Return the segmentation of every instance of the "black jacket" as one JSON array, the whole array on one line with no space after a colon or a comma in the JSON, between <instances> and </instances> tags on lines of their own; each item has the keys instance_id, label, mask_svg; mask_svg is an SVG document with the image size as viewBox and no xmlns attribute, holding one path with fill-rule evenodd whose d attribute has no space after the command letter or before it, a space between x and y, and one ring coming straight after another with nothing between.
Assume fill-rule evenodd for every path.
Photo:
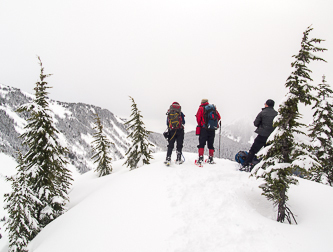
<instances>
[{"instance_id":1,"label":"black jacket","mask_svg":"<svg viewBox=\"0 0 333 252\"><path fill-rule=\"evenodd\" d=\"M257 116L254 122L254 125L258 128L254 131L258 134L262 136L268 137L274 130L273 123L273 121L276 115L278 114L277 111L275 111L273 107L266 107L262 109L262 110Z\"/></svg>"}]
</instances>

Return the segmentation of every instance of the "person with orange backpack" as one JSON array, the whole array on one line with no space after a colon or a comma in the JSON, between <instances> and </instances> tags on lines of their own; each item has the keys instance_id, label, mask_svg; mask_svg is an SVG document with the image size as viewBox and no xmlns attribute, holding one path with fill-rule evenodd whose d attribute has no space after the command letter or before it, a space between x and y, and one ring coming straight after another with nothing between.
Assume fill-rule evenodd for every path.
<instances>
[{"instance_id":1,"label":"person with orange backpack","mask_svg":"<svg viewBox=\"0 0 333 252\"><path fill-rule=\"evenodd\" d=\"M166 161L164 162L168 167L171 163L171 155L174 148L174 145L176 141L177 143L177 148L176 146L177 154L176 164L182 164L183 162L181 158L182 156L182 152L184 137L184 132L185 116L181 111L181 107L179 103L177 102L173 102L169 109L167 113L167 122L168 130L164 135L168 141Z\"/></svg>"},{"instance_id":2,"label":"person with orange backpack","mask_svg":"<svg viewBox=\"0 0 333 252\"><path fill-rule=\"evenodd\" d=\"M219 127L219 122L221 118L219 113L216 109L216 106L208 103L208 99L202 99L202 100L196 115L197 125L197 130L196 134L199 135L199 142L198 149L199 157L196 161L196 165L202 166L204 159L203 160L204 154L204 148L207 141L209 152L209 157L207 161L208 163L213 164L215 163L213 159L214 155L214 146L215 132Z\"/></svg>"}]
</instances>

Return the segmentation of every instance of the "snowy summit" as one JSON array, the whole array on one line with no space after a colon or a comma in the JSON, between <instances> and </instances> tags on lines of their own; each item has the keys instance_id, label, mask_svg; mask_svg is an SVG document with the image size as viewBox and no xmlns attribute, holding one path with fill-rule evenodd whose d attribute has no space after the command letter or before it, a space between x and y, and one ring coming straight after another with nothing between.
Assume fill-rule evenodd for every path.
<instances>
[{"instance_id":1,"label":"snowy summit","mask_svg":"<svg viewBox=\"0 0 333 252\"><path fill-rule=\"evenodd\" d=\"M267 201L259 187L262 181L249 177L249 173L238 171L238 164L229 160L215 159L217 164L213 165L205 164L202 169L194 165L196 154L184 153L185 161L181 166L173 164L169 167L164 166L165 152L155 154L150 165L146 165L131 171L123 166L124 160L113 162L113 174L99 178L97 173L91 171L84 174L74 176L75 180L70 193L70 201L67 212L45 227L29 245L29 251L34 252L110 251L124 252L217 252L242 251L246 252L273 251L331 251L330 237L333 232L333 191L331 187L299 178L299 185L290 187L289 202L297 217L298 225L283 224L276 222L276 212L271 203ZM1 229L3 237L0 241L0 252L8 252L7 234ZM1 178L0 192L9 191L9 187L3 187L3 176ZM7 166L14 166L9 161Z\"/></svg>"}]
</instances>

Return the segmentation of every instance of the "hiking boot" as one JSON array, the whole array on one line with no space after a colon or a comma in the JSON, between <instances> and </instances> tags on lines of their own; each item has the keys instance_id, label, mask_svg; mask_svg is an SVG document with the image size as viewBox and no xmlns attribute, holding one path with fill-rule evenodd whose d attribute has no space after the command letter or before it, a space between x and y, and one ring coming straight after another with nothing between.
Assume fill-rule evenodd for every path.
<instances>
[{"instance_id":1,"label":"hiking boot","mask_svg":"<svg viewBox=\"0 0 333 252\"><path fill-rule=\"evenodd\" d=\"M171 160L171 157L169 156L167 156L165 162L163 163L168 164L170 164Z\"/></svg>"},{"instance_id":2,"label":"hiking boot","mask_svg":"<svg viewBox=\"0 0 333 252\"><path fill-rule=\"evenodd\" d=\"M181 152L177 152L177 156L176 163L178 164L182 164L183 162L182 157L182 153Z\"/></svg>"},{"instance_id":3,"label":"hiking boot","mask_svg":"<svg viewBox=\"0 0 333 252\"><path fill-rule=\"evenodd\" d=\"M177 157L176 161L178 162L182 161L181 160L182 153L178 152L177 153Z\"/></svg>"},{"instance_id":4,"label":"hiking boot","mask_svg":"<svg viewBox=\"0 0 333 252\"><path fill-rule=\"evenodd\" d=\"M213 156L209 156L208 161L207 159L207 163L211 164L215 164L214 159L213 161Z\"/></svg>"}]
</instances>

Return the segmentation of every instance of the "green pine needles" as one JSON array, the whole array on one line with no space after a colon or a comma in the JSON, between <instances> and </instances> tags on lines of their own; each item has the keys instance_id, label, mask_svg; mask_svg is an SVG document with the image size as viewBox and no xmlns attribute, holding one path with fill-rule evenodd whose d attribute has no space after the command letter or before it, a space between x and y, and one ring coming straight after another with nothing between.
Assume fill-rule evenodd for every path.
<instances>
[{"instance_id":1,"label":"green pine needles","mask_svg":"<svg viewBox=\"0 0 333 252\"><path fill-rule=\"evenodd\" d=\"M96 114L95 122L95 126L94 128L96 132L94 134L94 141L92 142L93 146L93 152L96 154L91 158L95 160L94 163L98 163L95 171L99 173L99 177L111 174L112 170L112 168L111 163L112 159L109 155L110 150L111 146L112 143L108 140L106 136L103 132L103 126L102 126L100 117Z\"/></svg>"},{"instance_id":2,"label":"green pine needles","mask_svg":"<svg viewBox=\"0 0 333 252\"><path fill-rule=\"evenodd\" d=\"M14 252L27 252L26 247L28 243L39 231L39 226L34 214L34 206L35 202L39 202L27 180L25 174L26 169L22 155L19 151L18 154L17 160L18 164L17 169L18 171L15 177L6 178L8 182L11 182L12 186L12 192L8 194L5 194L5 205L4 209L7 209L9 216L5 224L9 234L9 251Z\"/></svg>"},{"instance_id":3,"label":"green pine needles","mask_svg":"<svg viewBox=\"0 0 333 252\"><path fill-rule=\"evenodd\" d=\"M332 96L333 92L329 85L326 83L325 76L323 76L322 83L318 85L316 100L315 104L313 108L315 111L313 115L313 121L310 127L310 136L312 143L311 150L317 157L321 166L315 168L310 170L308 177L312 180L333 186L333 118L333 101Z\"/></svg>"},{"instance_id":4,"label":"green pine needles","mask_svg":"<svg viewBox=\"0 0 333 252\"><path fill-rule=\"evenodd\" d=\"M308 27L305 32L301 44L301 48L298 54L293 56L296 60L291 65L294 70L288 78L285 86L290 90L278 110L279 114L275 119L274 125L276 129L271 135L268 140L268 146L257 155L261 155L262 161L254 167L253 174L258 178L263 178L265 182L261 187L263 191L262 194L278 208L277 221L282 223L286 220L291 224L293 220L297 224L295 217L287 205L288 197L287 192L291 184L297 184L298 182L294 175L295 173L302 174L306 174L308 170L317 169L320 165L317 158L313 153L309 151L309 146L301 139L304 135L303 128L306 126L298 121L302 116L299 111L298 104L310 105L315 99L311 93L315 88L311 83L312 80L310 76L311 71L307 66L312 61L324 61L323 59L316 56L312 53L325 51L327 49L316 47L314 44L322 42L324 40L316 39L308 39L310 31L314 28Z\"/></svg>"},{"instance_id":5,"label":"green pine needles","mask_svg":"<svg viewBox=\"0 0 333 252\"><path fill-rule=\"evenodd\" d=\"M9 204L7 206L10 218L7 222L7 229L9 229L9 236L12 237L10 247L10 251L24 251L23 247L29 241L44 227L53 220L65 212L65 204L69 201L68 192L72 181L71 172L66 168L67 162L65 158L68 152L59 142L58 131L55 127L50 113L47 92L48 87L45 79L51 75L44 74L44 69L38 56L39 63L41 68L40 79L36 84L35 91L35 99L30 103L22 106L16 111L29 113L28 123L25 127L25 133L21 135L23 142L28 148L27 154L18 156L18 173L16 177L12 182L12 192L8 195L6 200ZM21 192L17 189L23 188ZM16 237L20 236L20 239L16 239Z\"/></svg>"},{"instance_id":6,"label":"green pine needles","mask_svg":"<svg viewBox=\"0 0 333 252\"><path fill-rule=\"evenodd\" d=\"M132 108L131 119L124 125L129 125L127 129L131 132L128 136L132 142L132 146L128 150L126 154L127 158L125 164L132 170L138 168L140 165L149 164L152 158L150 146L154 146L148 141L148 137L151 132L147 131L142 120L142 116L140 111L138 110L137 105L132 97L130 97L132 104Z\"/></svg>"}]
</instances>

